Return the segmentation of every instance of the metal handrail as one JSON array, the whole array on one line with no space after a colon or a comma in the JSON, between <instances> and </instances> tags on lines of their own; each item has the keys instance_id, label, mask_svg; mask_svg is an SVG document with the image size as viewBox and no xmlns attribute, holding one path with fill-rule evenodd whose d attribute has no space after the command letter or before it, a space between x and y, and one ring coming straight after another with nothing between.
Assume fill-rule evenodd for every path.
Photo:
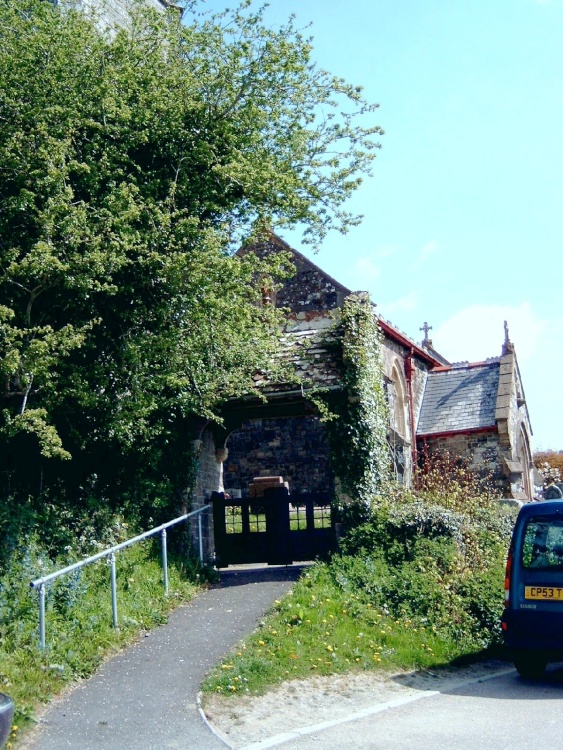
<instances>
[{"instance_id":1,"label":"metal handrail","mask_svg":"<svg viewBox=\"0 0 563 750\"><path fill-rule=\"evenodd\" d=\"M203 562L203 548L201 518L203 512L210 509L212 505L208 504L196 510L171 520L121 543L47 575L30 581L30 588L39 590L39 632L41 649L45 649L45 585L50 582L64 575L101 559L109 557L111 569L110 575L113 627L118 628L117 604L116 553L138 542L160 533L162 545L162 557L163 579L165 595L168 595L167 535L167 529L197 515L198 523L198 541L200 562Z\"/></svg>"}]
</instances>

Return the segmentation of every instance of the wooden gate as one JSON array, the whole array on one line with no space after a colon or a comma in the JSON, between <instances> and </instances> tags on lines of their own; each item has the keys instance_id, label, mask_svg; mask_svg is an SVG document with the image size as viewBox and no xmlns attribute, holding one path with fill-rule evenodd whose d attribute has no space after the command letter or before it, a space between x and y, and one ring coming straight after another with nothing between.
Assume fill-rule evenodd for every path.
<instances>
[{"instance_id":1,"label":"wooden gate","mask_svg":"<svg viewBox=\"0 0 563 750\"><path fill-rule=\"evenodd\" d=\"M232 499L221 493L212 493L215 548L219 568L231 564L255 563L284 564L312 560L324 556L336 546L331 497L326 493L290 494L285 487L266 489L262 498Z\"/></svg>"}]
</instances>

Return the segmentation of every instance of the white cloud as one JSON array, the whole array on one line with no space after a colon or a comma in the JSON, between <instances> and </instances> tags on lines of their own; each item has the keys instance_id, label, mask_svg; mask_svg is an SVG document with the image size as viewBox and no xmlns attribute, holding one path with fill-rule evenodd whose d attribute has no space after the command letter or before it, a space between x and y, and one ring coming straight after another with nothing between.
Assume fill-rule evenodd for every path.
<instances>
[{"instance_id":1,"label":"white cloud","mask_svg":"<svg viewBox=\"0 0 563 750\"><path fill-rule=\"evenodd\" d=\"M524 363L540 353L539 347L540 339L548 324L536 314L529 303L525 302L517 306L483 305L473 305L459 311L435 329L432 337L435 348L451 361L479 361L494 356L500 356L504 337L504 320L508 322L509 336L515 346L519 362Z\"/></svg>"},{"instance_id":2,"label":"white cloud","mask_svg":"<svg viewBox=\"0 0 563 750\"><path fill-rule=\"evenodd\" d=\"M398 249L395 245L388 244L384 245L378 247L375 254L378 258L382 259L386 259L395 255Z\"/></svg>"},{"instance_id":3,"label":"white cloud","mask_svg":"<svg viewBox=\"0 0 563 750\"><path fill-rule=\"evenodd\" d=\"M417 307L418 301L418 297L417 292L413 290L407 294L391 302L385 303L380 309L378 306L378 312L385 318L392 320L394 314L412 311Z\"/></svg>"},{"instance_id":4,"label":"white cloud","mask_svg":"<svg viewBox=\"0 0 563 750\"><path fill-rule=\"evenodd\" d=\"M381 271L380 267L375 264L369 257L360 257L354 264L352 268L352 274L361 280L368 286L380 277Z\"/></svg>"},{"instance_id":5,"label":"white cloud","mask_svg":"<svg viewBox=\"0 0 563 750\"><path fill-rule=\"evenodd\" d=\"M336 278L343 282L346 286L352 290L362 290L371 292L373 294L374 288L381 274L381 268L373 260L371 256L365 256L357 259L345 268L341 270Z\"/></svg>"},{"instance_id":6,"label":"white cloud","mask_svg":"<svg viewBox=\"0 0 563 750\"><path fill-rule=\"evenodd\" d=\"M435 240L431 240L424 244L420 250L416 258L411 265L411 269L417 268L421 266L426 263L429 258L438 251L439 247Z\"/></svg>"}]
</instances>

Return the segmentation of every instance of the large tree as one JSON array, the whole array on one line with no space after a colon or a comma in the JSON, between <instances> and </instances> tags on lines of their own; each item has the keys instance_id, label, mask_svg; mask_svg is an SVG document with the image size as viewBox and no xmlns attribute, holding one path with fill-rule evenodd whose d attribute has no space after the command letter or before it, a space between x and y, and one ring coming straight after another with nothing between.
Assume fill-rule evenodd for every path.
<instances>
[{"instance_id":1,"label":"large tree","mask_svg":"<svg viewBox=\"0 0 563 750\"><path fill-rule=\"evenodd\" d=\"M39 0L0 0L0 381L1 385L0 448L12 479L24 455L26 468L54 466L72 455L76 483L103 470L109 454L138 465L141 454L150 465L186 440L186 420L193 416L213 418L223 398L248 390L252 371L270 368L276 344L276 311L259 304L260 285L281 271L249 254L238 258L231 250L242 238L255 236L266 227L303 225L306 239L317 244L331 227L343 231L357 219L343 211L343 204L370 166L380 129L369 122L374 106L365 102L360 91L311 63L311 46L290 21L282 29L270 30L248 3L217 15L201 14L195 4L188 6L183 23L138 4L122 29L109 29L101 19Z\"/></svg>"}]
</instances>

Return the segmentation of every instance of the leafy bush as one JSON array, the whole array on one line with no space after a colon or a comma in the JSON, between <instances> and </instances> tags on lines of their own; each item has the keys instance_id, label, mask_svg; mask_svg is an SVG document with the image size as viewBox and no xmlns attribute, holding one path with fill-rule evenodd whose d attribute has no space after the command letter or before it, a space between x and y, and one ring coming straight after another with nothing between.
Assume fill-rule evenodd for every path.
<instances>
[{"instance_id":1,"label":"leafy bush","mask_svg":"<svg viewBox=\"0 0 563 750\"><path fill-rule=\"evenodd\" d=\"M415 492L397 488L372 507L369 519L347 533L341 545L341 555L333 559L330 567L337 582L344 576L354 591L363 591L376 607L384 607L395 617L427 618L440 633L460 639L469 648L485 647L500 641L499 619L502 607L502 587L505 557L514 521L514 513L501 507L486 471L478 474L470 470L463 460L445 453L427 459L426 470L420 478L419 489Z\"/></svg>"}]
</instances>

